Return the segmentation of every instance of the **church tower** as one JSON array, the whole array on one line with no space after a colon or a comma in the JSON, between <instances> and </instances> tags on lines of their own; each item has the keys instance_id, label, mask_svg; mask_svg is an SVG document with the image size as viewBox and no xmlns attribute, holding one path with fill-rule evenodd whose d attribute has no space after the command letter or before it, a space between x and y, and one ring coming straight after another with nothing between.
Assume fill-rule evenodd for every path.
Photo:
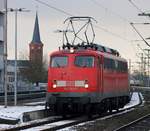
<instances>
[{"instance_id":1,"label":"church tower","mask_svg":"<svg viewBox=\"0 0 150 131\"><path fill-rule=\"evenodd\" d=\"M36 15L34 28L33 37L31 43L29 45L29 51L30 49L29 53L29 57L31 62L33 62L42 63L43 57L43 43L41 42L40 35L39 24L38 19L38 15L36 11Z\"/></svg>"}]
</instances>

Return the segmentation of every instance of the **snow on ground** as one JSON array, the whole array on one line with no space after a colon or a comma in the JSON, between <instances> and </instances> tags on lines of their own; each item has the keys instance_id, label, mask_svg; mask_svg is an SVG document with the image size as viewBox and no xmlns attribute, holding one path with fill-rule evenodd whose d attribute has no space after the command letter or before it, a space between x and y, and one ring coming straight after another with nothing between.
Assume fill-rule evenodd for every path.
<instances>
[{"instance_id":1,"label":"snow on ground","mask_svg":"<svg viewBox=\"0 0 150 131\"><path fill-rule=\"evenodd\" d=\"M24 131L37 131L48 130L48 128L56 127L59 126L63 126L64 124L68 124L76 121L74 120L66 120L62 121L54 122L52 123L43 125L36 127L35 127L28 129L24 129Z\"/></svg>"},{"instance_id":2,"label":"snow on ground","mask_svg":"<svg viewBox=\"0 0 150 131\"><path fill-rule=\"evenodd\" d=\"M4 124L0 124L0 129L4 129L10 127L10 125Z\"/></svg>"},{"instance_id":3,"label":"snow on ground","mask_svg":"<svg viewBox=\"0 0 150 131\"><path fill-rule=\"evenodd\" d=\"M14 120L21 119L24 112L29 112L33 111L40 110L44 109L44 106L9 106L6 108L3 107L5 106L0 106L0 118L5 119Z\"/></svg>"},{"instance_id":4,"label":"snow on ground","mask_svg":"<svg viewBox=\"0 0 150 131\"><path fill-rule=\"evenodd\" d=\"M45 105L45 101L40 101L42 102L35 102L29 103L25 103L24 106L32 106L41 105Z\"/></svg>"},{"instance_id":5,"label":"snow on ground","mask_svg":"<svg viewBox=\"0 0 150 131\"><path fill-rule=\"evenodd\" d=\"M140 104L141 100L140 102L139 93L137 92L133 92L130 103L126 104L124 107L124 109L132 107L136 105ZM140 93L140 98L142 96Z\"/></svg>"},{"instance_id":6,"label":"snow on ground","mask_svg":"<svg viewBox=\"0 0 150 131\"><path fill-rule=\"evenodd\" d=\"M11 120L15 120L19 119L22 120L23 113L28 112L39 110L41 110L45 108L44 106L9 106L6 108L3 107L5 106L0 106L0 118L2 119ZM6 127L10 127L13 125L4 124L0 124L0 130L3 129L8 128Z\"/></svg>"},{"instance_id":7,"label":"snow on ground","mask_svg":"<svg viewBox=\"0 0 150 131\"><path fill-rule=\"evenodd\" d=\"M141 101L139 97L141 97L142 101L143 99L143 98L142 94L137 92L133 92L130 103L128 103L128 104L124 106L125 107L121 109L126 109L137 105L141 103ZM93 124L91 123L95 122L95 119L94 121L90 121L82 123L79 124L75 126L69 127L62 129L56 131L76 131L76 128L74 127L76 127L88 124ZM101 118L99 119L103 120L101 119L106 119L114 116L116 114L108 116ZM122 114L127 112L129 111L125 111L120 113L118 114ZM132 108L131 110L133 110Z\"/></svg>"}]
</instances>

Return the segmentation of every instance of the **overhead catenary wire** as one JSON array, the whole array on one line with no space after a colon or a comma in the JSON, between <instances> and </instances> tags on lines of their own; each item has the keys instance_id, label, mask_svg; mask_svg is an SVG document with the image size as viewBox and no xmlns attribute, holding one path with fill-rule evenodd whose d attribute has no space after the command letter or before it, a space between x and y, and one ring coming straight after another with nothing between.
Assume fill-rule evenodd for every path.
<instances>
[{"instance_id":1,"label":"overhead catenary wire","mask_svg":"<svg viewBox=\"0 0 150 131\"><path fill-rule=\"evenodd\" d=\"M94 27L95 27L101 30L114 36L119 38L120 39L127 41L129 41L129 40L123 37L118 34L112 32L107 29L94 24L93 23Z\"/></svg>"},{"instance_id":2,"label":"overhead catenary wire","mask_svg":"<svg viewBox=\"0 0 150 131\"><path fill-rule=\"evenodd\" d=\"M133 28L135 31L141 38L146 44L146 45L150 47L150 45L143 37L136 28L135 29L134 23L130 23Z\"/></svg>"},{"instance_id":3,"label":"overhead catenary wire","mask_svg":"<svg viewBox=\"0 0 150 131\"><path fill-rule=\"evenodd\" d=\"M131 21L124 17L120 15L112 10L111 10L104 6L99 2L95 0L90 0L91 2L95 4L95 5L100 7L103 8L103 9L108 11L112 14L116 16L124 21L129 22L127 23L131 23Z\"/></svg>"},{"instance_id":4,"label":"overhead catenary wire","mask_svg":"<svg viewBox=\"0 0 150 131\"><path fill-rule=\"evenodd\" d=\"M144 13L132 0L128 0L136 9L142 13Z\"/></svg>"},{"instance_id":5,"label":"overhead catenary wire","mask_svg":"<svg viewBox=\"0 0 150 131\"><path fill-rule=\"evenodd\" d=\"M51 5L48 3L44 2L40 0L33 0L43 5L47 6L47 7L55 10L68 16L75 16L75 15L68 13L68 12L56 7ZM127 41L130 41L128 40L125 38L124 38L121 36L120 35L108 30L108 29L98 26L99 25L95 25L93 26L103 31L108 33L109 34L114 36L120 39ZM127 19L126 21L128 21ZM124 20L125 20L125 19L124 18Z\"/></svg>"},{"instance_id":6,"label":"overhead catenary wire","mask_svg":"<svg viewBox=\"0 0 150 131\"><path fill-rule=\"evenodd\" d=\"M115 12L111 10L106 7L105 7L101 4L99 4L101 3L95 0L89 0L92 2L97 6L102 7L100 8L104 8L103 9L108 11L114 15L115 15L121 19L127 22L129 23L127 24L133 23L127 19L128 18L123 17L117 13L115 13ZM99 27L104 31L110 33L113 35L125 40L128 40L124 38L117 34L111 32L106 29ZM144 13L132 0L128 0L136 9L142 13ZM144 39L143 41L148 45L149 45ZM148 23L143 23L146 24L150 24ZM138 34L140 33L138 32L137 32ZM142 38L141 35L140 37ZM140 22L139 24L141 24Z\"/></svg>"},{"instance_id":7,"label":"overhead catenary wire","mask_svg":"<svg viewBox=\"0 0 150 131\"><path fill-rule=\"evenodd\" d=\"M47 2L44 2L40 0L34 0L37 2L46 6L55 10L68 16L75 16L73 15L72 14L65 11L56 7L46 3Z\"/></svg>"},{"instance_id":8,"label":"overhead catenary wire","mask_svg":"<svg viewBox=\"0 0 150 131\"><path fill-rule=\"evenodd\" d=\"M140 16L144 16L145 15L146 17L145 12L140 9L132 0L127 0L141 13L142 14L137 14ZM150 21L150 16L149 15L146 16L149 16L148 18Z\"/></svg>"},{"instance_id":9,"label":"overhead catenary wire","mask_svg":"<svg viewBox=\"0 0 150 131\"><path fill-rule=\"evenodd\" d=\"M95 0L89 0L97 6L101 7L103 9L108 11L112 14L123 20L123 21L128 23L130 26L131 21L130 21L126 18L122 16L117 13L116 13L113 11L104 6L99 2ZM96 27L104 31L105 32L106 32L114 36L119 38L120 39L127 41L129 41L129 40L125 38L120 35L113 32L105 28L95 25L95 27Z\"/></svg>"}]
</instances>

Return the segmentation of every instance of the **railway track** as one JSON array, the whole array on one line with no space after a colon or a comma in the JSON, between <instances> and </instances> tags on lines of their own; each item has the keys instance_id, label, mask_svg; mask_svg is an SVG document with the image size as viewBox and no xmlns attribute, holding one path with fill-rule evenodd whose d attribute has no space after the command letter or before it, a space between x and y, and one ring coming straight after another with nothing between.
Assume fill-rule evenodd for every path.
<instances>
[{"instance_id":1,"label":"railway track","mask_svg":"<svg viewBox=\"0 0 150 131\"><path fill-rule=\"evenodd\" d=\"M113 131L149 131L150 129L150 114L148 114L131 122L116 129Z\"/></svg>"},{"instance_id":2,"label":"railway track","mask_svg":"<svg viewBox=\"0 0 150 131\"><path fill-rule=\"evenodd\" d=\"M68 119L63 119L62 117L58 116L52 116L48 118L46 118L39 120L32 121L24 124L14 126L10 128L5 129L2 131L8 131L25 130L29 130L27 131L34 130L56 130L72 126L79 124L79 123L91 121L98 119L108 119L115 116L119 115L123 115L121 114L126 113L132 110L134 110L134 108L138 105L134 106L124 109L120 109L119 111L108 112L102 115L103 116L98 116L98 115L93 117L92 119L88 119L87 117L83 116L79 115L81 116L73 116L66 118Z\"/></svg>"},{"instance_id":3,"label":"railway track","mask_svg":"<svg viewBox=\"0 0 150 131\"><path fill-rule=\"evenodd\" d=\"M3 129L0 131L12 131L23 130L28 129L39 126L50 123L53 123L54 122L63 120L64 119L60 116L50 116L50 117L39 120L37 120L26 123L14 126L9 128Z\"/></svg>"},{"instance_id":4,"label":"railway track","mask_svg":"<svg viewBox=\"0 0 150 131\"><path fill-rule=\"evenodd\" d=\"M133 110L132 108L135 108L133 107L131 108L126 109L118 110L120 111L116 111L109 113L111 112L106 113L101 116L95 115L94 117L90 119L85 116L72 116L67 118L69 119L64 119L60 116L52 116L48 118L36 121L34 121L27 123L23 125L19 125L8 129L4 129L3 131L10 131L23 130L27 131L34 130L57 130L68 127L79 124L80 123L94 120L99 119L104 119L102 118L108 119L112 117L117 115L121 115L121 113L126 113L131 110Z\"/></svg>"},{"instance_id":5,"label":"railway track","mask_svg":"<svg viewBox=\"0 0 150 131\"><path fill-rule=\"evenodd\" d=\"M82 116L76 117L78 116L67 118L69 119L63 119L58 121L52 122L46 123L48 124L43 124L38 126L24 129L24 131L36 130L41 131L57 130L72 126L76 125L80 123L91 121L98 119L108 119L117 115L121 115L119 114L124 112L125 113L126 113L131 110L133 109L131 108L123 110L122 110L109 113L109 112L105 114L104 114L101 116L96 115L92 118L90 119L86 117L88 116Z\"/></svg>"},{"instance_id":6,"label":"railway track","mask_svg":"<svg viewBox=\"0 0 150 131\"><path fill-rule=\"evenodd\" d=\"M57 130L67 127L75 125L83 122L87 120L87 117L83 116L81 117L77 117L71 118L64 120L59 121L50 123L49 124L45 124L40 126L38 126L28 129L22 130L25 131L31 131L29 130L33 131L32 130L44 131L42 130L46 131L53 130Z\"/></svg>"}]
</instances>

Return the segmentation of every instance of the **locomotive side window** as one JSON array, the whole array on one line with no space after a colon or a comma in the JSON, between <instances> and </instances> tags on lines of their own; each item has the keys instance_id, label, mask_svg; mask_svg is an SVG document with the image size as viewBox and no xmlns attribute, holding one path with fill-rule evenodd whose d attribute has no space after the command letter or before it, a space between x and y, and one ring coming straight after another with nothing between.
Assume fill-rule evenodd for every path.
<instances>
[{"instance_id":1,"label":"locomotive side window","mask_svg":"<svg viewBox=\"0 0 150 131\"><path fill-rule=\"evenodd\" d=\"M68 62L68 57L66 56L56 56L52 57L51 63L51 67L59 67L57 68L62 67L63 67L67 66Z\"/></svg>"},{"instance_id":2,"label":"locomotive side window","mask_svg":"<svg viewBox=\"0 0 150 131\"><path fill-rule=\"evenodd\" d=\"M94 67L94 57L92 56L76 56L75 59L75 65L79 67Z\"/></svg>"},{"instance_id":3,"label":"locomotive side window","mask_svg":"<svg viewBox=\"0 0 150 131\"><path fill-rule=\"evenodd\" d=\"M115 70L115 61L113 59L105 58L104 59L104 68L106 69Z\"/></svg>"},{"instance_id":4,"label":"locomotive side window","mask_svg":"<svg viewBox=\"0 0 150 131\"><path fill-rule=\"evenodd\" d=\"M117 70L120 72L127 72L127 63L126 62L118 61L118 66Z\"/></svg>"},{"instance_id":5,"label":"locomotive side window","mask_svg":"<svg viewBox=\"0 0 150 131\"><path fill-rule=\"evenodd\" d=\"M119 72L127 72L128 71L127 67L127 63L122 61L115 60L108 58L104 58L104 69L115 70Z\"/></svg>"}]
</instances>

